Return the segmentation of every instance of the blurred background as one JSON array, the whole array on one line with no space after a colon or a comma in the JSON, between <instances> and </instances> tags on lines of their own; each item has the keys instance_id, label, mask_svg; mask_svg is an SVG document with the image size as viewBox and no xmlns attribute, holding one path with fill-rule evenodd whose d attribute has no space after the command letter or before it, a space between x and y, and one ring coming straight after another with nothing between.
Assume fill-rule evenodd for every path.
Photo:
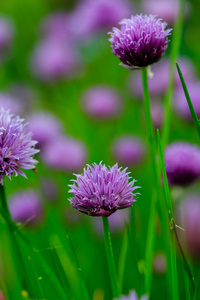
<instances>
[{"instance_id":1,"label":"blurred background","mask_svg":"<svg viewBox=\"0 0 200 300\"><path fill-rule=\"evenodd\" d=\"M66 236L68 236L78 259L91 299L98 300L111 300L111 292L104 247L101 219L85 216L70 207L68 185L74 177L73 173L81 172L85 164L102 161L107 165L112 165L118 162L120 166L128 167L141 189L141 193L132 209L117 212L109 218L112 234L114 254L119 272L122 277L121 284L123 293L128 294L129 290L135 289L141 297L144 281L144 261L152 188L151 167L142 102L142 88L139 70L129 71L118 65L119 61L111 52L108 32L123 18L128 18L133 14L139 13L156 14L168 23L168 28L173 28L179 12L179 2L174 0L145 0L141 1L121 0L82 0L76 1L48 0L1 0L0 7L0 106L25 119L28 128L33 134L33 138L38 141L37 147L40 151L36 158L39 162L35 171L25 171L29 180L19 177L4 180L12 218L19 223L20 227L59 278L56 259L51 247L60 248L57 254L66 274L66 289L70 291L67 299L81 299L81 291L76 285L76 275L69 275L74 266L70 266L70 255L66 254ZM196 0L185 2L184 25L178 61L192 99L197 114L200 118L200 18L200 3ZM199 141L182 89L178 74L175 69L173 104L169 143L183 141L198 145ZM169 80L171 41L165 55L152 69L154 76L149 82L152 105L152 117L155 128L162 128L164 111L163 103ZM152 271L153 275L151 299L170 299L168 288L168 266L162 232L157 221L155 249L152 259ZM185 202L196 211L200 212L200 190L199 179L189 185L172 184L171 193L178 224L184 226L183 215L186 210ZM4 242L0 248L0 289L7 290L8 299L14 299L9 287L5 288L5 280L14 286L18 276L10 275L13 266L4 247L10 248L5 236ZM183 237L186 250L195 275L198 271L200 254L200 223L198 215L191 227L197 229L193 239L187 246L187 236ZM126 239L125 223L129 225L131 212L135 216L135 242L126 253L124 272L120 264ZM49 299L61 299L48 290L49 280L43 279L43 285ZM182 266L178 263L179 281L183 281ZM185 288L180 284L181 299L185 299ZM31 298L37 299L37 293L28 291ZM177 249L178 260L182 260ZM194 209L192 200L196 199ZM173 32L170 38L173 44Z\"/></svg>"}]
</instances>

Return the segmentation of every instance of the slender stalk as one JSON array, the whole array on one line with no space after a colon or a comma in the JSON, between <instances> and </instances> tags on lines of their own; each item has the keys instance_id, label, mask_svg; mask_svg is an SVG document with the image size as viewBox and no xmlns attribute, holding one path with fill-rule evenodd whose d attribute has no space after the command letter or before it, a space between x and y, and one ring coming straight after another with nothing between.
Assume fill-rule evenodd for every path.
<instances>
[{"instance_id":1,"label":"slender stalk","mask_svg":"<svg viewBox=\"0 0 200 300\"><path fill-rule=\"evenodd\" d=\"M157 130L157 134L159 151L162 168L163 175L164 185L166 200L166 204L168 211L168 215L170 224L170 228L174 233L171 232L170 246L171 252L171 278L173 278L172 282L173 292L173 300L178 299L178 289L177 274L176 261L175 240L176 238L177 243L183 259L185 269L187 272L193 288L193 290L195 286L194 279L192 272L188 263L185 255L180 241L178 235L174 219L172 217L172 205L170 195L165 166L163 154L160 137L159 130Z\"/></svg>"},{"instance_id":2,"label":"slender stalk","mask_svg":"<svg viewBox=\"0 0 200 300\"><path fill-rule=\"evenodd\" d=\"M149 222L147 238L145 258L146 264L145 263L146 268L145 285L145 289L149 294L152 280L152 274L151 269L153 250L154 246L155 234L155 228L156 214L156 210L154 206L156 198L155 197L155 192L152 196L151 203L153 203L154 205L151 205L150 217Z\"/></svg>"},{"instance_id":3,"label":"slender stalk","mask_svg":"<svg viewBox=\"0 0 200 300\"><path fill-rule=\"evenodd\" d=\"M162 144L164 148L168 142L170 129L172 106L172 101L174 85L174 81L175 63L177 59L180 47L182 35L183 22L184 12L184 4L185 0L180 0L180 10L179 15L176 21L173 32L173 36L171 53L170 74L168 87L167 92L165 98L165 117L163 125L162 134Z\"/></svg>"},{"instance_id":4,"label":"slender stalk","mask_svg":"<svg viewBox=\"0 0 200 300\"><path fill-rule=\"evenodd\" d=\"M112 247L110 232L108 217L102 217L103 227L104 231L105 247L108 265L110 278L111 282L112 291L113 293L113 297L114 297L118 298L120 295L120 293L118 281L116 269L114 259Z\"/></svg>"},{"instance_id":5,"label":"slender stalk","mask_svg":"<svg viewBox=\"0 0 200 300\"><path fill-rule=\"evenodd\" d=\"M144 108L145 117L147 133L148 135L150 149L152 162L153 176L154 182L154 186L157 190L158 184L158 179L156 161L156 146L155 142L154 131L151 114L150 101L150 97L148 87L147 68L142 68L141 71L142 80L143 88Z\"/></svg>"},{"instance_id":6,"label":"slender stalk","mask_svg":"<svg viewBox=\"0 0 200 300\"><path fill-rule=\"evenodd\" d=\"M198 118L196 114L190 97L189 94L186 84L183 77L182 73L178 64L177 62L176 65L180 79L185 95L186 99L188 103L189 108L193 119L193 121L195 125L199 138L200 138L200 124Z\"/></svg>"},{"instance_id":7,"label":"slender stalk","mask_svg":"<svg viewBox=\"0 0 200 300\"><path fill-rule=\"evenodd\" d=\"M0 194L1 204L3 211L6 215L9 220L11 221L10 211L9 213L9 211L7 202L5 192L5 186L1 184L0 185Z\"/></svg>"},{"instance_id":8,"label":"slender stalk","mask_svg":"<svg viewBox=\"0 0 200 300\"><path fill-rule=\"evenodd\" d=\"M193 299L194 300L199 300L200 298L200 271L199 271L196 285L195 293Z\"/></svg>"}]
</instances>

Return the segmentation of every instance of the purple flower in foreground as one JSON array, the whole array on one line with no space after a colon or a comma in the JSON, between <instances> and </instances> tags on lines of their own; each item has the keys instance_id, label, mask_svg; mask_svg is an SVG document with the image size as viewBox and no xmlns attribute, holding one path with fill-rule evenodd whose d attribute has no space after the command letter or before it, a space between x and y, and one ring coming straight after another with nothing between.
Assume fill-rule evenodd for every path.
<instances>
[{"instance_id":1,"label":"purple flower in foreground","mask_svg":"<svg viewBox=\"0 0 200 300\"><path fill-rule=\"evenodd\" d=\"M30 225L34 225L41 221L43 214L43 207L36 192L35 191L30 189L30 190L25 191L17 193L11 197L9 203L8 202L10 213L12 218L15 222L26 223Z\"/></svg>"},{"instance_id":2,"label":"purple flower in foreground","mask_svg":"<svg viewBox=\"0 0 200 300\"><path fill-rule=\"evenodd\" d=\"M138 295L137 297L137 293L133 290L131 290L128 296L123 295L119 298L116 299L116 298L113 300L139 300ZM141 300L146 300L149 298L145 295L144 295L139 299Z\"/></svg>"},{"instance_id":3,"label":"purple flower in foreground","mask_svg":"<svg viewBox=\"0 0 200 300\"><path fill-rule=\"evenodd\" d=\"M199 178L200 174L200 148L196 145L185 142L175 142L169 145L168 145L165 151L165 161L167 176L170 185L178 185L182 186L190 184Z\"/></svg>"},{"instance_id":4,"label":"purple flower in foreground","mask_svg":"<svg viewBox=\"0 0 200 300\"><path fill-rule=\"evenodd\" d=\"M100 162L99 166L95 163L91 166L89 165L84 169L82 174L76 175L77 179L71 181L74 181L73 185L69 185L70 189L71 188L69 192L73 194L73 197L69 201L71 202L71 206L76 209L85 214L92 216L109 216L117 210L132 206L132 205L135 200L135 195L139 193L133 193L134 190L138 188L138 186L133 186L136 180L129 181L130 177L129 176L130 172L126 172L127 168L123 170L116 164L112 167L107 167Z\"/></svg>"},{"instance_id":5,"label":"purple flower in foreground","mask_svg":"<svg viewBox=\"0 0 200 300\"><path fill-rule=\"evenodd\" d=\"M156 19L156 17L152 15L148 15L150 16L140 14L140 15L133 16L129 19L123 19L119 24L121 25L121 29L113 28L113 32L110 32L111 38L109 39L113 52L121 61L123 66L129 69L145 67L154 63L158 61L162 56L167 48L168 40L167 36L170 36L171 29L164 30L168 23L160 21L162 19Z\"/></svg>"},{"instance_id":6,"label":"purple flower in foreground","mask_svg":"<svg viewBox=\"0 0 200 300\"><path fill-rule=\"evenodd\" d=\"M0 183L3 184L4 177L5 175L11 178L11 175L15 174L16 176L19 174L26 177L24 173L21 169L31 169L35 168L34 164L38 162L34 158L33 160L33 155L40 151L35 149L35 146L37 142L32 140L32 134L26 130L26 124L23 124L23 120L18 116L13 115L1 108L0 111Z\"/></svg>"}]
</instances>

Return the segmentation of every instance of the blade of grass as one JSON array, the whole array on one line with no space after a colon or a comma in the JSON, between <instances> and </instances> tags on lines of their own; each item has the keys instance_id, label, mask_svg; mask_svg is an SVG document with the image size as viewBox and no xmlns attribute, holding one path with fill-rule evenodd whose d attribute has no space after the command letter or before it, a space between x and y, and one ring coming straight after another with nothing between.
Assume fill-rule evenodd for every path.
<instances>
[{"instance_id":1,"label":"blade of grass","mask_svg":"<svg viewBox=\"0 0 200 300\"><path fill-rule=\"evenodd\" d=\"M169 82L167 92L165 98L165 116L162 131L162 145L164 149L166 145L168 143L170 128L171 121L172 101L174 85L174 81L175 63L177 59L180 47L181 42L183 25L184 11L184 6L185 0L180 0L180 10L174 26L173 35L171 54L170 73Z\"/></svg>"},{"instance_id":2,"label":"blade of grass","mask_svg":"<svg viewBox=\"0 0 200 300\"><path fill-rule=\"evenodd\" d=\"M124 276L125 268L126 259L127 255L128 245L127 230L126 229L123 237L121 251L119 261L118 273L119 275L118 274L119 282L119 287L121 291L122 289Z\"/></svg>"},{"instance_id":3,"label":"blade of grass","mask_svg":"<svg viewBox=\"0 0 200 300\"><path fill-rule=\"evenodd\" d=\"M188 103L189 108L193 119L193 121L195 125L199 138L200 138L200 124L198 118L196 114L190 97L189 94L186 84L183 77L182 73L178 64L177 62L176 65L180 79L185 95L186 99Z\"/></svg>"},{"instance_id":4,"label":"blade of grass","mask_svg":"<svg viewBox=\"0 0 200 300\"><path fill-rule=\"evenodd\" d=\"M170 267L171 271L171 275L172 291L172 299L174 300L178 300L179 298L178 286L177 273L176 253L175 244L175 236L173 230L172 232L173 226L173 224L170 229L171 229L170 239L170 243L171 263ZM158 143L159 153L162 169L164 184L164 188L166 200L166 206L168 211L169 221L171 224L171 219L172 207L171 202L169 189L166 172L165 166L163 153L161 143L159 131L159 129L157 129L157 135Z\"/></svg>"},{"instance_id":5,"label":"blade of grass","mask_svg":"<svg viewBox=\"0 0 200 300\"><path fill-rule=\"evenodd\" d=\"M196 285L195 293L193 299L194 300L199 300L200 298L200 271L199 271L197 280Z\"/></svg>"},{"instance_id":6,"label":"blade of grass","mask_svg":"<svg viewBox=\"0 0 200 300\"><path fill-rule=\"evenodd\" d=\"M113 295L113 297L117 298L120 296L120 292L117 275L114 259L112 247L110 232L108 217L102 217L103 226L104 232L105 245L107 260L110 278Z\"/></svg>"}]
</instances>

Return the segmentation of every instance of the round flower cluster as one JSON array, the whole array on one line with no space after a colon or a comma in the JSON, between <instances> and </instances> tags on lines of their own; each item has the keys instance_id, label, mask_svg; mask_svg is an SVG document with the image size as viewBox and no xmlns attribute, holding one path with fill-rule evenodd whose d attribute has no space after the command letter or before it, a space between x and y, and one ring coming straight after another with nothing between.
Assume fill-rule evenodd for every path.
<instances>
[{"instance_id":1,"label":"round flower cluster","mask_svg":"<svg viewBox=\"0 0 200 300\"><path fill-rule=\"evenodd\" d=\"M70 189L71 188L69 192L73 194L73 197L69 201L71 202L71 206L76 209L85 214L92 216L109 216L117 210L132 206L132 205L135 200L135 195L139 193L133 194L133 191L139 187L137 186L133 186L136 180L129 181L130 177L129 176L130 173L126 172L127 169L121 170L116 163L113 167L107 167L100 162L98 166L95 162L92 166L88 165L86 169L84 169L83 174L76 175L77 179L71 181L74 181L73 185L69 185Z\"/></svg>"},{"instance_id":2,"label":"round flower cluster","mask_svg":"<svg viewBox=\"0 0 200 300\"><path fill-rule=\"evenodd\" d=\"M38 162L34 158L33 160L33 155L40 151L34 148L37 142L32 140L32 134L26 130L26 124L24 124L22 118L21 120L19 116L15 116L6 111L2 108L0 110L0 183L3 184L4 177L5 175L11 178L11 175L15 174L16 176L19 174L25 177L27 177L21 169L31 169L35 168L34 164Z\"/></svg>"},{"instance_id":3,"label":"round flower cluster","mask_svg":"<svg viewBox=\"0 0 200 300\"><path fill-rule=\"evenodd\" d=\"M165 30L167 23L160 20L162 19L156 19L156 17L152 15L148 15L150 16L140 14L140 15L133 16L129 19L123 19L120 23L122 29L113 28L113 32L110 32L111 38L109 39L113 52L121 61L123 66L129 69L145 67L154 63L158 61L162 56L165 52L168 42L168 36L170 35L171 29Z\"/></svg>"}]
</instances>

